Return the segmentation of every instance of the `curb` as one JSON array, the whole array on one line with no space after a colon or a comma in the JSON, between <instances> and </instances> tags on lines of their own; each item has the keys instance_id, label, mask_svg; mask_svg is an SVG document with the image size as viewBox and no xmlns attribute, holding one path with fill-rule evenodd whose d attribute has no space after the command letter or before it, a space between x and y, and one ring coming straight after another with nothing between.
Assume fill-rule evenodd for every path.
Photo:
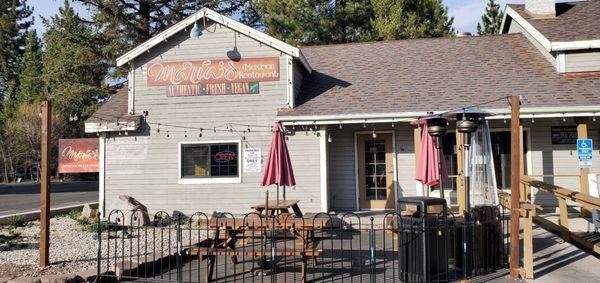
<instances>
[{"instance_id":1,"label":"curb","mask_svg":"<svg viewBox=\"0 0 600 283\"><path fill-rule=\"evenodd\" d=\"M31 211L27 212L13 214L0 217L0 224L7 224L9 219L12 217L19 217L26 221L38 220L40 216L40 210ZM88 203L83 203L75 205L66 206L54 208L50 209L50 217L67 212L74 210L78 210L82 209L85 205L89 205L94 208L98 208L98 202L92 202Z\"/></svg>"}]
</instances>

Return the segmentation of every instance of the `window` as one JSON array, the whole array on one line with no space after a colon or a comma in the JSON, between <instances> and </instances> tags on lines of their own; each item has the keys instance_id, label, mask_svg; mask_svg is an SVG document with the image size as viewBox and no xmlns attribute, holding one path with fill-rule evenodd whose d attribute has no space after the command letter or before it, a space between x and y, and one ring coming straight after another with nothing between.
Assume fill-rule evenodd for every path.
<instances>
[{"instance_id":1,"label":"window","mask_svg":"<svg viewBox=\"0 0 600 283\"><path fill-rule=\"evenodd\" d=\"M240 167L239 142L224 142L220 143L214 142L209 143L184 143L180 144L180 171L179 182L184 184L188 183L192 184L209 183L240 183Z\"/></svg>"}]
</instances>

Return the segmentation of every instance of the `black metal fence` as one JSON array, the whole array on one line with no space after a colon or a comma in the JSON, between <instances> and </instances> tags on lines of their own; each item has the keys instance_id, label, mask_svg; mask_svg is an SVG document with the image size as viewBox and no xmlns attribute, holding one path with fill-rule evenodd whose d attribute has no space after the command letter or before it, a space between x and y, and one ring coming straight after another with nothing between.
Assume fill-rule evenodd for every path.
<instances>
[{"instance_id":1,"label":"black metal fence","mask_svg":"<svg viewBox=\"0 0 600 283\"><path fill-rule=\"evenodd\" d=\"M298 218L288 215L273 217L261 217L254 213L237 217L228 213L209 216L203 213L196 213L190 216L160 212L149 218L138 211L133 212L113 211L102 221L98 220L98 273L100 277L143 282L161 281L188 282L356 282L444 282L469 278L495 271L506 266L508 246L508 218L502 207L474 208L464 217L431 214L422 219L411 215L391 213L386 215L362 217L353 213L338 215L321 213L310 217Z\"/></svg>"}]
</instances>

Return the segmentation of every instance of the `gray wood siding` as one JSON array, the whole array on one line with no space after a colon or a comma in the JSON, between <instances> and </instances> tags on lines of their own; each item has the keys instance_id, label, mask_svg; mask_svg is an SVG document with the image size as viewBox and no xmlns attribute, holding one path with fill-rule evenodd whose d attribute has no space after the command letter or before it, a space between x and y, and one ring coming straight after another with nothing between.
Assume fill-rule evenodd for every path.
<instances>
[{"instance_id":1,"label":"gray wood siding","mask_svg":"<svg viewBox=\"0 0 600 283\"><path fill-rule=\"evenodd\" d=\"M533 124L530 119L523 119L522 122L524 129L529 131L530 138L526 141L529 143L529 167L531 171L526 173L532 175L574 175L579 174L576 145L553 145L551 141L551 126L575 126L576 124L572 118L566 118L566 122L562 122L562 118L544 119L540 119L536 118ZM594 140L594 166L591 170L592 174L600 172L600 155L599 150L600 134L598 130L599 122L594 123L590 120L588 124L588 136ZM557 177L544 177L536 176L534 178L573 190L579 191L579 176ZM534 195L536 203L547 205L557 205L555 198L543 192L536 191ZM509 124L504 124L501 120L492 122L492 127L497 129L504 128L508 130Z\"/></svg>"},{"instance_id":2,"label":"gray wood siding","mask_svg":"<svg viewBox=\"0 0 600 283\"><path fill-rule=\"evenodd\" d=\"M516 21L512 20L509 27L508 33L521 33L534 45L551 64L556 67L556 63L555 54L549 52L532 36L519 24Z\"/></svg>"},{"instance_id":3,"label":"gray wood siding","mask_svg":"<svg viewBox=\"0 0 600 283\"><path fill-rule=\"evenodd\" d=\"M110 209L118 195L131 195L147 206L152 213L162 209L170 213L175 209L187 213L221 211L244 213L250 211L250 205L264 202L265 189L259 186L263 173L246 173L241 168L242 182L233 184L179 184L179 143L187 141L240 141L243 154L243 147L262 148L263 164L267 159L271 136L268 126L273 125L278 108L287 107L287 83L286 55L243 35L237 34L227 28L208 24L201 37L197 39L189 39L188 31L183 31L135 60L135 110L138 115L148 110L147 122L153 123L142 134L125 136L115 135L106 141L106 207ZM166 87L146 87L146 64L150 62L213 59L227 58L226 52L236 45L242 57L280 57L280 81L270 82L260 82L260 94L182 97L166 97ZM319 140L315 135L297 135L289 137L289 147L297 181L297 189L288 189L288 199L301 199L301 208L306 211L319 211L320 207ZM212 132L213 126L223 129L227 123L263 125L267 128L252 128L246 135L246 140L242 142L242 135L234 132ZM198 138L199 131L189 131L186 139L184 129L169 128L164 124L174 124L189 127L205 127L202 138ZM247 126L233 126L239 131L245 130ZM275 198L275 189L271 187L271 198ZM155 123L162 123L159 134Z\"/></svg>"},{"instance_id":4,"label":"gray wood siding","mask_svg":"<svg viewBox=\"0 0 600 283\"><path fill-rule=\"evenodd\" d=\"M363 125L343 125L343 129L334 128L331 133L332 141L329 145L328 159L329 177L329 193L331 210L338 211L351 211L357 209L355 154L355 132L370 131L372 127L363 128ZM415 195L415 187L414 144L412 127L406 124L396 123L394 128L389 124L377 126L375 130L382 131L394 130L395 135L397 187L400 196L408 196Z\"/></svg>"},{"instance_id":5,"label":"gray wood siding","mask_svg":"<svg viewBox=\"0 0 600 283\"><path fill-rule=\"evenodd\" d=\"M566 72L581 72L600 71L600 50L585 50L587 51L573 52L567 52L565 55L566 68Z\"/></svg>"}]
</instances>

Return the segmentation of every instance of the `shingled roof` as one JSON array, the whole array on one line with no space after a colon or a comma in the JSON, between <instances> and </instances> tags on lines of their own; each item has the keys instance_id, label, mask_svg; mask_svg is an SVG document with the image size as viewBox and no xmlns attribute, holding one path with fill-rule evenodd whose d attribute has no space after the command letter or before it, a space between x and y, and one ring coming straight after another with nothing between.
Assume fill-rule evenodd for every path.
<instances>
[{"instance_id":1,"label":"shingled roof","mask_svg":"<svg viewBox=\"0 0 600 283\"><path fill-rule=\"evenodd\" d=\"M114 94L89 117L85 122L86 132L109 131L136 130L139 125L141 117L139 116L128 115L128 90L126 86L121 88Z\"/></svg>"},{"instance_id":2,"label":"shingled roof","mask_svg":"<svg viewBox=\"0 0 600 283\"><path fill-rule=\"evenodd\" d=\"M572 41L595 40L600 39L600 1L596 0L590 0L592 1L561 3L556 3L556 10L557 16L552 18L535 18L525 10L525 5L513 4L507 5L521 16L550 41L565 42Z\"/></svg>"},{"instance_id":3,"label":"shingled roof","mask_svg":"<svg viewBox=\"0 0 600 283\"><path fill-rule=\"evenodd\" d=\"M527 99L522 107L584 106L600 105L600 76L569 77L555 73L555 69L522 34L504 34L500 35L425 39L343 44L307 47L302 50L314 69L313 73L305 78L296 109L280 111L279 116L307 116L438 111L449 110L492 100L514 94L526 95ZM485 105L485 108L507 108L504 101Z\"/></svg>"}]
</instances>

